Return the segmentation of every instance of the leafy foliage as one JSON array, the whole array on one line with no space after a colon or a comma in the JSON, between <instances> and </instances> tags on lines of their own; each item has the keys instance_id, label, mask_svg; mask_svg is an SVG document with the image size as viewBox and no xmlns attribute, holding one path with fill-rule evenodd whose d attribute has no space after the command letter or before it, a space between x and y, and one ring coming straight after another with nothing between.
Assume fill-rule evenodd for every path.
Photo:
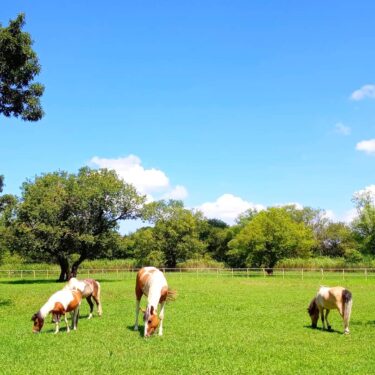
<instances>
[{"instance_id":1,"label":"leafy foliage","mask_svg":"<svg viewBox=\"0 0 375 375\"><path fill-rule=\"evenodd\" d=\"M22 120L33 121L40 120L44 115L40 102L40 98L43 94L44 90L44 86L39 83L33 83L34 78L40 73L40 66L37 55L31 47L33 43L31 37L27 32L23 32L22 29L25 24L25 14L19 14L15 20L10 20L8 28L0 26L0 112L7 117L14 116L16 117L21 116Z\"/></svg>"},{"instance_id":2,"label":"leafy foliage","mask_svg":"<svg viewBox=\"0 0 375 375\"><path fill-rule=\"evenodd\" d=\"M249 266L258 267L274 267L280 259L288 257L306 257L311 254L311 250L315 243L311 229L307 227L304 223L299 223L293 220L286 210L282 208L270 208L260 212L246 225L241 230L229 243L230 250L228 254L230 263L234 266L239 267Z\"/></svg>"},{"instance_id":3,"label":"leafy foliage","mask_svg":"<svg viewBox=\"0 0 375 375\"><path fill-rule=\"evenodd\" d=\"M78 258L73 264L71 271L75 275L80 264L86 259L93 259L103 256L110 256L110 251L118 246L119 236L116 230L119 220L134 219L139 216L140 208L144 201L144 197L138 195L133 186L126 184L118 178L115 172L103 169L98 171L87 168L82 168L77 175L60 172L46 174L24 183L22 189L22 199L17 208L17 216L10 224L13 234L13 240L10 245L15 250L30 259L35 260L57 261L61 267L60 279L64 281L68 276L70 263L73 255L77 254Z\"/></svg>"}]
</instances>

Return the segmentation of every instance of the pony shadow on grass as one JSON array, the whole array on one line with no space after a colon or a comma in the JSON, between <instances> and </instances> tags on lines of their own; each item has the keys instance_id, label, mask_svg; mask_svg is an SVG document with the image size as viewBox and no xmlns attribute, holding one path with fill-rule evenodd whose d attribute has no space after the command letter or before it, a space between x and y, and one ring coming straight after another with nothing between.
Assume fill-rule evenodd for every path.
<instances>
[{"instance_id":1,"label":"pony shadow on grass","mask_svg":"<svg viewBox=\"0 0 375 375\"><path fill-rule=\"evenodd\" d=\"M326 330L328 329L323 329L322 327L318 327L314 328L310 325L305 325L304 328L313 330L317 330L323 332L330 333L343 334L343 331L336 330L331 328L332 329Z\"/></svg>"},{"instance_id":2,"label":"pony shadow on grass","mask_svg":"<svg viewBox=\"0 0 375 375\"><path fill-rule=\"evenodd\" d=\"M12 304L12 300L10 299L0 299L0 308L2 307L11 306Z\"/></svg>"},{"instance_id":3,"label":"pony shadow on grass","mask_svg":"<svg viewBox=\"0 0 375 375\"><path fill-rule=\"evenodd\" d=\"M0 284L15 285L34 284L42 284L53 283L60 284L62 283L55 281L57 280L49 279L29 279L31 280L25 279L21 279L23 280L6 280L0 281Z\"/></svg>"},{"instance_id":4,"label":"pony shadow on grass","mask_svg":"<svg viewBox=\"0 0 375 375\"><path fill-rule=\"evenodd\" d=\"M139 325L138 328L138 332L136 331L134 331L134 325L129 325L128 324L127 329L135 333L138 333L140 337L144 337L144 327L143 325Z\"/></svg>"},{"instance_id":5,"label":"pony shadow on grass","mask_svg":"<svg viewBox=\"0 0 375 375\"><path fill-rule=\"evenodd\" d=\"M375 326L375 320L369 320L367 321L353 321L352 320L351 325L356 326Z\"/></svg>"}]
</instances>

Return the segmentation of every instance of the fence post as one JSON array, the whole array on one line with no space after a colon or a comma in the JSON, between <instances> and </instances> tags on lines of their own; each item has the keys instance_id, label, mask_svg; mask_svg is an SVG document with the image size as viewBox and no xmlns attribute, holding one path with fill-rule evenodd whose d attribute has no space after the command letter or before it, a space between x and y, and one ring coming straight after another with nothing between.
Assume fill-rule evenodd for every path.
<instances>
[{"instance_id":1,"label":"fence post","mask_svg":"<svg viewBox=\"0 0 375 375\"><path fill-rule=\"evenodd\" d=\"M302 281L304 279L304 275L303 268L301 270L302 277Z\"/></svg>"},{"instance_id":2,"label":"fence post","mask_svg":"<svg viewBox=\"0 0 375 375\"><path fill-rule=\"evenodd\" d=\"M283 279L285 278L285 272L284 268L282 269Z\"/></svg>"},{"instance_id":3,"label":"fence post","mask_svg":"<svg viewBox=\"0 0 375 375\"><path fill-rule=\"evenodd\" d=\"M34 281L36 277L35 273L35 270L33 270L33 275Z\"/></svg>"},{"instance_id":4,"label":"fence post","mask_svg":"<svg viewBox=\"0 0 375 375\"><path fill-rule=\"evenodd\" d=\"M321 269L321 279L325 278L324 277L324 272L322 267Z\"/></svg>"},{"instance_id":5,"label":"fence post","mask_svg":"<svg viewBox=\"0 0 375 375\"><path fill-rule=\"evenodd\" d=\"M21 270L21 280L23 277L23 270Z\"/></svg>"},{"instance_id":6,"label":"fence post","mask_svg":"<svg viewBox=\"0 0 375 375\"><path fill-rule=\"evenodd\" d=\"M249 270L248 267L246 273L247 271L247 277L249 277Z\"/></svg>"},{"instance_id":7,"label":"fence post","mask_svg":"<svg viewBox=\"0 0 375 375\"><path fill-rule=\"evenodd\" d=\"M345 279L345 271L343 268L342 272L343 280Z\"/></svg>"}]
</instances>

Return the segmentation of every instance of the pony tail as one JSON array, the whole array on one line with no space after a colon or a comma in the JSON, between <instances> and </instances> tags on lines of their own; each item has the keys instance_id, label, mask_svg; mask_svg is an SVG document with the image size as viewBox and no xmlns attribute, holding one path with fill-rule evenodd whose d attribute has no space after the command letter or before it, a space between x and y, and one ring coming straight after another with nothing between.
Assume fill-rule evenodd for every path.
<instances>
[{"instance_id":1,"label":"pony tail","mask_svg":"<svg viewBox=\"0 0 375 375\"><path fill-rule=\"evenodd\" d=\"M349 290L345 289L344 289L342 293L343 300L344 304L344 318L345 322L349 322L350 317L351 313L353 300L352 299L352 294Z\"/></svg>"},{"instance_id":2,"label":"pony tail","mask_svg":"<svg viewBox=\"0 0 375 375\"><path fill-rule=\"evenodd\" d=\"M96 282L98 287L97 296L98 300L100 300L101 294L101 286L99 282L97 280Z\"/></svg>"},{"instance_id":3,"label":"pony tail","mask_svg":"<svg viewBox=\"0 0 375 375\"><path fill-rule=\"evenodd\" d=\"M166 296L166 301L175 301L177 297L177 292L176 290L172 290L168 288L167 297Z\"/></svg>"},{"instance_id":4,"label":"pony tail","mask_svg":"<svg viewBox=\"0 0 375 375\"><path fill-rule=\"evenodd\" d=\"M96 281L98 289L97 292L97 299L98 315L101 316L102 316L102 312L101 295L101 286L99 282L97 281Z\"/></svg>"}]
</instances>

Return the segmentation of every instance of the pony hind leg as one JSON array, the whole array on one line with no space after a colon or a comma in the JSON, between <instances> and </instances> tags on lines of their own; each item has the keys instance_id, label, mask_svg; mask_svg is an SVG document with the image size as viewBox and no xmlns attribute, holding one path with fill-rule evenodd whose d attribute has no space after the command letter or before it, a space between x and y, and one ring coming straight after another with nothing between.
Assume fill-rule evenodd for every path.
<instances>
[{"instance_id":1,"label":"pony hind leg","mask_svg":"<svg viewBox=\"0 0 375 375\"><path fill-rule=\"evenodd\" d=\"M94 304L93 303L91 299L91 296L88 296L86 299L90 307L90 312L88 318L89 319L91 319L93 315L92 313L93 313Z\"/></svg>"},{"instance_id":2,"label":"pony hind leg","mask_svg":"<svg viewBox=\"0 0 375 375\"><path fill-rule=\"evenodd\" d=\"M102 315L102 307L100 299L100 297L98 294L97 296L93 295L92 296L97 306L98 312L98 316L101 317Z\"/></svg>"},{"instance_id":3,"label":"pony hind leg","mask_svg":"<svg viewBox=\"0 0 375 375\"><path fill-rule=\"evenodd\" d=\"M93 290L92 296L97 306L97 309L99 317L103 316L102 315L102 311L101 296L101 286L99 282L96 282L96 289L94 286L94 292Z\"/></svg>"}]
</instances>

